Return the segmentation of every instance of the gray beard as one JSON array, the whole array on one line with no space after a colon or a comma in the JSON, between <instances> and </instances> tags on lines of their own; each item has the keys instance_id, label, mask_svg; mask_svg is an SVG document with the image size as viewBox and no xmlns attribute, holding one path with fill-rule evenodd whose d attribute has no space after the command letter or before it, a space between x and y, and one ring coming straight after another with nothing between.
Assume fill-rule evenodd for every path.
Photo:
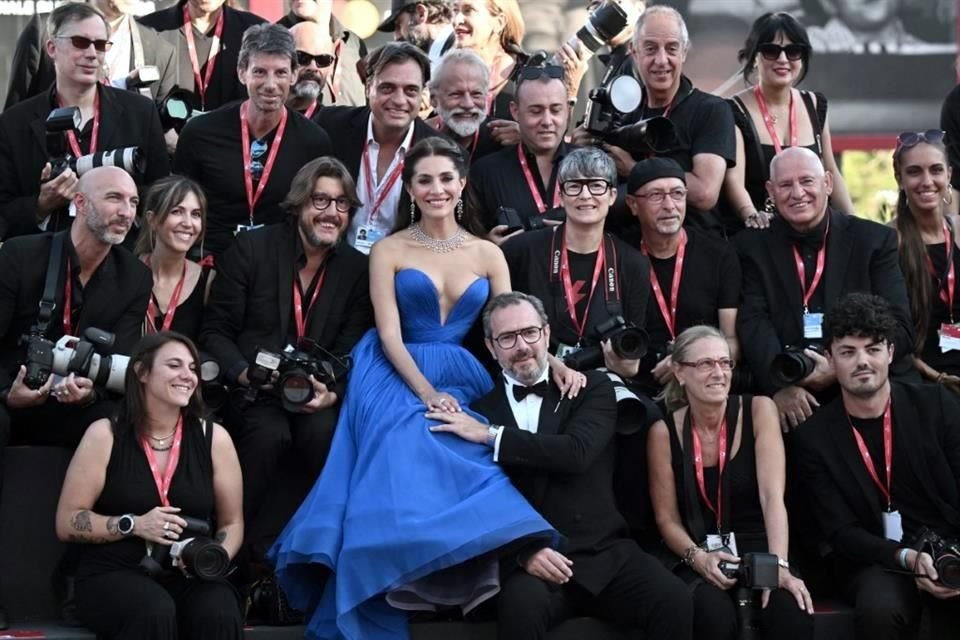
<instances>
[{"instance_id":1,"label":"gray beard","mask_svg":"<svg viewBox=\"0 0 960 640\"><path fill-rule=\"evenodd\" d=\"M317 100L320 96L322 89L321 85L317 82L313 80L306 80L298 83L294 85L293 90L294 95L298 98L304 98L312 101Z\"/></svg>"}]
</instances>

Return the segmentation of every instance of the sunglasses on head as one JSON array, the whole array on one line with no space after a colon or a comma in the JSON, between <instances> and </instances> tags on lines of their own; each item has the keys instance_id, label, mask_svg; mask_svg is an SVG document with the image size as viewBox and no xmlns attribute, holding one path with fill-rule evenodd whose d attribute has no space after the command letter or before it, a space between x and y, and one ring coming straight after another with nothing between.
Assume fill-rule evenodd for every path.
<instances>
[{"instance_id":1,"label":"sunglasses on head","mask_svg":"<svg viewBox=\"0 0 960 640\"><path fill-rule=\"evenodd\" d=\"M302 50L297 50L296 53L297 64L300 66L308 66L313 60L319 68L323 68L331 66L335 62L335 57L331 54L326 54L326 53L314 55Z\"/></svg>"},{"instance_id":2,"label":"sunglasses on head","mask_svg":"<svg viewBox=\"0 0 960 640\"><path fill-rule=\"evenodd\" d=\"M923 132L905 132L900 134L897 139L897 148L899 149L912 147L922 142L930 144L938 144L942 143L945 137L945 132L937 129L930 129Z\"/></svg>"},{"instance_id":3,"label":"sunglasses on head","mask_svg":"<svg viewBox=\"0 0 960 640\"><path fill-rule=\"evenodd\" d=\"M518 82L521 81L535 80L543 78L564 80L564 69L560 65L548 65L539 66L531 66L521 67L518 74Z\"/></svg>"},{"instance_id":4,"label":"sunglasses on head","mask_svg":"<svg viewBox=\"0 0 960 640\"><path fill-rule=\"evenodd\" d=\"M92 44L97 52L105 52L109 50L113 43L105 39L90 39L83 36L75 35L71 36L55 36L55 39L63 39L70 40L73 47L79 50L87 50Z\"/></svg>"},{"instance_id":5,"label":"sunglasses on head","mask_svg":"<svg viewBox=\"0 0 960 640\"><path fill-rule=\"evenodd\" d=\"M808 46L801 44L794 43L783 46L773 43L765 43L758 46L758 51L763 58L769 61L774 61L778 59L783 52L786 56L787 60L792 61L801 60L806 54L809 48Z\"/></svg>"}]
</instances>

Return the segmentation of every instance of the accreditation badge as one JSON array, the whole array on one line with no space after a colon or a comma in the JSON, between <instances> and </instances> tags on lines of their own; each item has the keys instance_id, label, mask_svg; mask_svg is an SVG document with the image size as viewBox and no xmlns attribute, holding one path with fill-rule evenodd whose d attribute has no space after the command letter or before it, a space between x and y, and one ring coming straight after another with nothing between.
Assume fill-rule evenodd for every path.
<instances>
[{"instance_id":1,"label":"accreditation badge","mask_svg":"<svg viewBox=\"0 0 960 640\"><path fill-rule=\"evenodd\" d=\"M954 324L944 323L940 325L939 336L939 347L942 353L954 350L960 350L960 325Z\"/></svg>"}]
</instances>

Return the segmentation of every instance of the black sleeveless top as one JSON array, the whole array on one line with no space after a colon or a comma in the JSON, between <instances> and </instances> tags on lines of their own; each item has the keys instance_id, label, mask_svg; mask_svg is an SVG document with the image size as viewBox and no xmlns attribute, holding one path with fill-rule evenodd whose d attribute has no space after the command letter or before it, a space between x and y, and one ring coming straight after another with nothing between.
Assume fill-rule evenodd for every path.
<instances>
[{"instance_id":1,"label":"black sleeveless top","mask_svg":"<svg viewBox=\"0 0 960 640\"><path fill-rule=\"evenodd\" d=\"M942 323L960 322L960 285L956 288L952 312L940 298L940 291L948 288L945 281L948 270L946 244L942 243L926 244L926 252L933 266L933 271L941 276L929 275L933 281L932 302L924 347L921 356L926 363L935 369L953 375L960 375L960 351L951 350L945 353L939 349L939 331ZM954 247L952 258L956 275L960 275L960 250Z\"/></svg>"},{"instance_id":2,"label":"black sleeveless top","mask_svg":"<svg viewBox=\"0 0 960 640\"><path fill-rule=\"evenodd\" d=\"M204 306L204 300L210 269L204 267L195 287L187 298L178 304L170 330L180 333L195 341L198 339L201 326ZM164 314L158 313L154 318L155 326L159 329L162 325ZM151 297L155 306L159 309L158 302L151 291Z\"/></svg>"},{"instance_id":3,"label":"black sleeveless top","mask_svg":"<svg viewBox=\"0 0 960 640\"><path fill-rule=\"evenodd\" d=\"M733 458L728 458L724 472L728 477L729 494L724 494L723 499L729 506L728 516L729 522L724 524L724 529L735 533L739 552L768 550L756 471L755 443L752 416L752 396L744 394L741 398L742 412L742 422L740 446ZM673 420L673 415L670 411L666 416L666 422L670 436L671 460L678 503L681 514L685 512L684 505L691 492L684 484L684 464L693 465L692 456L685 454ZM691 488L697 497L697 503L707 534L716 534L716 516L703 499L697 484ZM704 484L707 495L716 500L719 478L718 466L704 467ZM727 436L732 443L735 434L731 434Z\"/></svg>"},{"instance_id":4,"label":"black sleeveless top","mask_svg":"<svg viewBox=\"0 0 960 640\"><path fill-rule=\"evenodd\" d=\"M114 442L106 471L103 490L93 507L94 512L107 516L118 516L128 513L143 515L161 504L155 482L139 440L126 426L114 423ZM198 420L184 424L180 458L169 492L170 505L181 508L181 515L212 520L214 512L213 466L211 452L213 425L207 422L206 431ZM78 544L78 580L117 570L136 570L146 551L146 541L134 535L119 541L103 544Z\"/></svg>"}]
</instances>

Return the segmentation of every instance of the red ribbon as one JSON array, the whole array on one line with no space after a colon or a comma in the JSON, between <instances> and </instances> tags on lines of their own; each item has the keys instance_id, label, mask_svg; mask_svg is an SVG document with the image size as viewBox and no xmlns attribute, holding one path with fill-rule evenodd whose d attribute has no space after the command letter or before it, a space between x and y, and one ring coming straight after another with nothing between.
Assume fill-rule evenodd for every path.
<instances>
[{"instance_id":1,"label":"red ribbon","mask_svg":"<svg viewBox=\"0 0 960 640\"><path fill-rule=\"evenodd\" d=\"M681 229L679 246L677 251L673 273L670 302L669 307L663 295L663 291L655 271L651 264L650 273L651 287L655 295L659 308L672 340L676 340L676 325L678 297L687 240L686 230ZM645 255L649 255L645 245L641 240L641 252Z\"/></svg>"},{"instance_id":2,"label":"red ribbon","mask_svg":"<svg viewBox=\"0 0 960 640\"><path fill-rule=\"evenodd\" d=\"M574 299L574 294L569 265L568 252L563 239L561 246L560 268L566 306L574 327L578 335L578 344L585 332L592 299L604 268L605 260L605 249L602 241L597 253L590 291L584 310L582 321L577 321L576 306Z\"/></svg>"},{"instance_id":3,"label":"red ribbon","mask_svg":"<svg viewBox=\"0 0 960 640\"><path fill-rule=\"evenodd\" d=\"M302 297L299 284L297 281L298 277L296 274L293 289L293 302L297 335L298 340L302 338L305 334L305 322L315 302L322 287L325 275L325 266L320 274L315 288L305 313L302 307Z\"/></svg>"},{"instance_id":4,"label":"red ribbon","mask_svg":"<svg viewBox=\"0 0 960 640\"><path fill-rule=\"evenodd\" d=\"M853 425L848 414L848 419L861 456L870 476L887 501L887 512L892 511L891 485L892 481L892 427L891 402L889 398L883 417L883 433L884 459L886 474L886 487L880 480L871 456L861 435Z\"/></svg>"},{"instance_id":5,"label":"red ribbon","mask_svg":"<svg viewBox=\"0 0 960 640\"><path fill-rule=\"evenodd\" d=\"M247 111L250 103L249 99L241 103L240 112L244 178L249 214L250 226L254 226L254 212L255 206L262 194L274 166L283 137L287 122L288 114L286 107L282 107L280 122L267 156L266 162L255 193L252 184L252 176L250 168L252 157L250 146L250 134L247 124Z\"/></svg>"},{"instance_id":6,"label":"red ribbon","mask_svg":"<svg viewBox=\"0 0 960 640\"><path fill-rule=\"evenodd\" d=\"M803 260L795 245L792 247L802 295L804 313L806 313L809 306L809 302L819 283L822 277L825 265L825 256L827 245L827 240L829 229L829 218L828 216L824 235L823 244L817 254L814 277L808 290L806 286L805 269Z\"/></svg>"},{"instance_id":7,"label":"red ribbon","mask_svg":"<svg viewBox=\"0 0 960 640\"><path fill-rule=\"evenodd\" d=\"M725 468L727 456L727 425L725 416L720 425L718 436L718 482L716 507L706 493L704 474L704 467L701 443L695 427L691 420L695 472L701 495L709 509L716 515L718 532L722 531L722 479Z\"/></svg>"},{"instance_id":8,"label":"red ribbon","mask_svg":"<svg viewBox=\"0 0 960 640\"><path fill-rule=\"evenodd\" d=\"M373 180L373 172L370 164L369 153L369 144L365 143L362 154L362 157L365 171L366 187L368 196L373 196L373 201L368 211L368 223L373 221L383 202L389 194L393 186L400 177L404 166L404 161L402 158L395 166L393 170L380 184L380 189L378 190L374 187Z\"/></svg>"},{"instance_id":9,"label":"red ribbon","mask_svg":"<svg viewBox=\"0 0 960 640\"><path fill-rule=\"evenodd\" d=\"M171 505L168 496L174 473L178 465L181 451L183 419L181 415L175 429L173 442L165 471L161 475L154 451L151 446L147 435L141 436L141 441L160 499L162 506L167 507Z\"/></svg>"},{"instance_id":10,"label":"red ribbon","mask_svg":"<svg viewBox=\"0 0 960 640\"><path fill-rule=\"evenodd\" d=\"M186 260L184 263L181 276L174 290L163 318L160 331L168 331L172 325L182 291L186 278ZM155 301L155 297L152 293L148 301L146 320L146 334L152 334L158 332L155 321L156 317L159 313L158 305ZM148 267L150 266L150 256L148 255L145 261Z\"/></svg>"},{"instance_id":11,"label":"red ribbon","mask_svg":"<svg viewBox=\"0 0 960 640\"><path fill-rule=\"evenodd\" d=\"M529 188L531 194L534 200L539 213L544 214L547 208L535 183L521 144L517 144L517 152L520 164ZM559 180L554 185L553 208L560 206L560 197Z\"/></svg>"},{"instance_id":12,"label":"red ribbon","mask_svg":"<svg viewBox=\"0 0 960 640\"><path fill-rule=\"evenodd\" d=\"M222 7L214 29L214 38L209 51L206 66L206 71L202 79L199 64L188 5L185 3L183 7L183 17L184 29L190 61L194 76L195 83L201 102L201 109L205 110L205 95L211 81L216 60L219 52L220 42L224 26L224 11Z\"/></svg>"},{"instance_id":13,"label":"red ribbon","mask_svg":"<svg viewBox=\"0 0 960 640\"><path fill-rule=\"evenodd\" d=\"M760 111L764 123L773 143L776 155L782 152L782 146L780 141L763 94L759 86L754 86L754 95ZM797 109L795 104L793 90L790 91L789 114L789 124L790 146L795 147L798 145Z\"/></svg>"},{"instance_id":14,"label":"red ribbon","mask_svg":"<svg viewBox=\"0 0 960 640\"><path fill-rule=\"evenodd\" d=\"M97 152L99 127L100 125L99 99L99 91L95 91L94 100L94 109L93 124L88 153L92 154ZM71 129L67 131L67 139L74 157L79 158L85 155L82 151L77 138L75 131ZM58 94L57 98L58 106L62 107L63 105Z\"/></svg>"},{"instance_id":15,"label":"red ribbon","mask_svg":"<svg viewBox=\"0 0 960 640\"><path fill-rule=\"evenodd\" d=\"M953 254L954 240L950 227L945 218L943 224L947 265L946 284L946 288L943 287L944 283L940 280L939 289L939 296L941 301L947 306L949 311L951 325L953 322L953 304L955 293L955 271L952 254ZM931 259L927 253L925 256L929 272L936 278L940 279L940 274L936 273Z\"/></svg>"}]
</instances>

